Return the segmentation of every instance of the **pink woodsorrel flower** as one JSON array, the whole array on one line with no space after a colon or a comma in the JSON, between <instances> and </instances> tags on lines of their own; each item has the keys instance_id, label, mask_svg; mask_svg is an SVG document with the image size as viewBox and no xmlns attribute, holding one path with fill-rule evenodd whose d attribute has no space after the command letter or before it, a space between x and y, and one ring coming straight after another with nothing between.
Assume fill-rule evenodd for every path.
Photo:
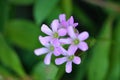
<instances>
[{"instance_id":1,"label":"pink woodsorrel flower","mask_svg":"<svg viewBox=\"0 0 120 80\"><path fill-rule=\"evenodd\" d=\"M74 23L74 19L72 15L67 21L66 19L66 15L65 14L61 14L60 16L59 14L60 26L66 28L70 26L76 27L78 24L79 23Z\"/></svg>"},{"instance_id":2,"label":"pink woodsorrel flower","mask_svg":"<svg viewBox=\"0 0 120 80\"><path fill-rule=\"evenodd\" d=\"M72 70L72 62L76 64L80 64L81 62L81 61L80 57L74 55L75 51L75 50L70 47L69 48L67 52L64 48L62 48L63 52L62 54L65 56L61 58L56 58L55 61L56 65L60 65L64 63L65 61L66 63L66 69L65 69L67 73L70 73Z\"/></svg>"},{"instance_id":3,"label":"pink woodsorrel flower","mask_svg":"<svg viewBox=\"0 0 120 80\"><path fill-rule=\"evenodd\" d=\"M59 47L55 47L57 46L55 45L51 42L48 43L46 38L45 38L41 36L40 35L39 39L41 43L44 47L36 49L35 49L34 53L38 56L44 54L46 54L46 56L44 60L44 63L48 65L50 64L52 54L56 55L56 56L60 55Z\"/></svg>"},{"instance_id":4,"label":"pink woodsorrel flower","mask_svg":"<svg viewBox=\"0 0 120 80\"><path fill-rule=\"evenodd\" d=\"M70 47L76 50L79 48L80 50L84 51L88 50L88 46L86 42L83 41L86 40L89 36L88 32L85 31L81 33L78 35L75 34L74 29L71 25L69 28L68 26L68 33L70 37L71 38L62 39L58 40L62 43L67 44L71 44Z\"/></svg>"},{"instance_id":5,"label":"pink woodsorrel flower","mask_svg":"<svg viewBox=\"0 0 120 80\"><path fill-rule=\"evenodd\" d=\"M41 30L42 32L48 35L48 36L45 37L48 39L48 42L51 41L52 41L57 44L58 43L58 39L60 36L64 36L63 33L64 35L64 31L60 29L59 30L59 25L60 25L58 20L54 19L56 20L53 20L53 22L51 24L52 31L47 25L44 24L42 25ZM66 31L66 30L65 29L65 31Z\"/></svg>"},{"instance_id":6,"label":"pink woodsorrel flower","mask_svg":"<svg viewBox=\"0 0 120 80\"><path fill-rule=\"evenodd\" d=\"M64 29L68 30L66 29L70 26L74 27L74 30L76 34L79 34L77 29L75 28L78 24L79 23L74 23L74 19L72 15L67 21L66 19L66 15L64 14L60 14L59 16L60 24L60 28L64 30ZM66 33L65 36L67 33L66 31ZM63 31L62 30L62 32L63 32Z\"/></svg>"},{"instance_id":7,"label":"pink woodsorrel flower","mask_svg":"<svg viewBox=\"0 0 120 80\"><path fill-rule=\"evenodd\" d=\"M54 50L52 51L55 56L59 56L61 52L60 43L55 42L57 43L56 44L53 42L47 42L49 41L47 37L45 37L39 36L39 40L42 45L44 46L48 46L49 48L49 45L54 47Z\"/></svg>"}]
</instances>

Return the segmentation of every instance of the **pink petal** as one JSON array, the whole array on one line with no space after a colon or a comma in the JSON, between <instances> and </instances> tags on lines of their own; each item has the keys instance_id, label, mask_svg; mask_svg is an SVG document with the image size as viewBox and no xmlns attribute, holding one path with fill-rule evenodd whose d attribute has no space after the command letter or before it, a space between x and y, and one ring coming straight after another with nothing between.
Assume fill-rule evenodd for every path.
<instances>
[{"instance_id":1,"label":"pink petal","mask_svg":"<svg viewBox=\"0 0 120 80\"><path fill-rule=\"evenodd\" d=\"M67 30L64 28L62 28L58 30L59 37L60 36L65 36L67 34Z\"/></svg>"},{"instance_id":2,"label":"pink petal","mask_svg":"<svg viewBox=\"0 0 120 80\"><path fill-rule=\"evenodd\" d=\"M74 27L78 26L78 23L74 23L73 26Z\"/></svg>"},{"instance_id":3,"label":"pink petal","mask_svg":"<svg viewBox=\"0 0 120 80\"><path fill-rule=\"evenodd\" d=\"M68 23L66 21L62 21L61 23L61 27L67 28L68 27Z\"/></svg>"},{"instance_id":4,"label":"pink petal","mask_svg":"<svg viewBox=\"0 0 120 80\"><path fill-rule=\"evenodd\" d=\"M48 35L52 35L52 31L50 29L47 25L43 24L41 28L41 31L46 34Z\"/></svg>"},{"instance_id":5,"label":"pink petal","mask_svg":"<svg viewBox=\"0 0 120 80\"><path fill-rule=\"evenodd\" d=\"M56 47L54 51L54 55L57 56L59 56L61 53L61 51L59 47Z\"/></svg>"},{"instance_id":6,"label":"pink petal","mask_svg":"<svg viewBox=\"0 0 120 80\"><path fill-rule=\"evenodd\" d=\"M72 71L72 62L70 61L66 63L66 72L69 73Z\"/></svg>"},{"instance_id":7,"label":"pink petal","mask_svg":"<svg viewBox=\"0 0 120 80\"><path fill-rule=\"evenodd\" d=\"M88 46L87 43L83 42L80 42L80 44L78 46L80 50L84 51L88 50Z\"/></svg>"},{"instance_id":8,"label":"pink petal","mask_svg":"<svg viewBox=\"0 0 120 80\"><path fill-rule=\"evenodd\" d=\"M74 22L74 19L72 15L68 21L68 22L71 26Z\"/></svg>"},{"instance_id":9,"label":"pink petal","mask_svg":"<svg viewBox=\"0 0 120 80\"><path fill-rule=\"evenodd\" d=\"M49 65L51 61L51 57L52 53L48 53L45 57L44 62L46 65Z\"/></svg>"},{"instance_id":10,"label":"pink petal","mask_svg":"<svg viewBox=\"0 0 120 80\"><path fill-rule=\"evenodd\" d=\"M55 61L56 65L60 65L67 61L67 58L65 57L61 57L63 58L59 58L55 59Z\"/></svg>"},{"instance_id":11,"label":"pink petal","mask_svg":"<svg viewBox=\"0 0 120 80\"><path fill-rule=\"evenodd\" d=\"M42 45L46 46L47 45L50 40L51 42L52 37L51 39L51 36L47 36L45 37L39 36L39 39Z\"/></svg>"},{"instance_id":12,"label":"pink petal","mask_svg":"<svg viewBox=\"0 0 120 80\"><path fill-rule=\"evenodd\" d=\"M60 47L61 51L61 54L65 56L66 56L68 52L66 51L67 50L62 47Z\"/></svg>"},{"instance_id":13,"label":"pink petal","mask_svg":"<svg viewBox=\"0 0 120 80\"><path fill-rule=\"evenodd\" d=\"M60 44L59 40L55 38L56 39L52 39L51 42L51 44L55 46L55 47L60 46Z\"/></svg>"},{"instance_id":14,"label":"pink petal","mask_svg":"<svg viewBox=\"0 0 120 80\"><path fill-rule=\"evenodd\" d=\"M40 55L44 54L48 52L48 49L46 48L41 48L37 49L34 51L35 55L39 56Z\"/></svg>"},{"instance_id":15,"label":"pink petal","mask_svg":"<svg viewBox=\"0 0 120 80\"><path fill-rule=\"evenodd\" d=\"M66 21L66 15L65 14L61 14L60 16L59 14L59 18L60 22Z\"/></svg>"},{"instance_id":16,"label":"pink petal","mask_svg":"<svg viewBox=\"0 0 120 80\"><path fill-rule=\"evenodd\" d=\"M68 55L74 55L78 48L76 45L70 45L70 47L68 49Z\"/></svg>"},{"instance_id":17,"label":"pink petal","mask_svg":"<svg viewBox=\"0 0 120 80\"><path fill-rule=\"evenodd\" d=\"M60 25L58 20L56 19L52 21L54 22L51 23L52 30L55 32L56 32L59 26Z\"/></svg>"},{"instance_id":18,"label":"pink petal","mask_svg":"<svg viewBox=\"0 0 120 80\"><path fill-rule=\"evenodd\" d=\"M60 43L67 44L71 44L72 40L71 38L67 38L65 39L60 39L60 41L59 39Z\"/></svg>"},{"instance_id":19,"label":"pink petal","mask_svg":"<svg viewBox=\"0 0 120 80\"><path fill-rule=\"evenodd\" d=\"M89 33L85 31L81 33L78 35L79 40L82 41L86 40L89 36Z\"/></svg>"},{"instance_id":20,"label":"pink petal","mask_svg":"<svg viewBox=\"0 0 120 80\"><path fill-rule=\"evenodd\" d=\"M68 29L68 33L71 38L75 39L76 37L76 33L75 35L74 28L71 26L69 26Z\"/></svg>"},{"instance_id":21,"label":"pink petal","mask_svg":"<svg viewBox=\"0 0 120 80\"><path fill-rule=\"evenodd\" d=\"M81 62L81 61L80 57L76 56L74 56L73 63L78 64L82 63Z\"/></svg>"}]
</instances>

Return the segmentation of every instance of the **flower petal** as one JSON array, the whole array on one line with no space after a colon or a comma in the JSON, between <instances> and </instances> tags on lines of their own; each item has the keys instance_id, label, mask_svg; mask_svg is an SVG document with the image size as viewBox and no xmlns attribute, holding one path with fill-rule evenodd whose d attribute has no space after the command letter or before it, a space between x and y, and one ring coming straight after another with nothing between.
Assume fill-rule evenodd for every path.
<instances>
[{"instance_id":1,"label":"flower petal","mask_svg":"<svg viewBox=\"0 0 120 80\"><path fill-rule=\"evenodd\" d=\"M46 34L48 35L52 35L52 31L50 29L47 25L43 24L41 28L41 31Z\"/></svg>"},{"instance_id":2,"label":"flower petal","mask_svg":"<svg viewBox=\"0 0 120 80\"><path fill-rule=\"evenodd\" d=\"M85 31L81 33L78 35L79 40L82 41L86 40L89 36L89 33Z\"/></svg>"},{"instance_id":3,"label":"flower petal","mask_svg":"<svg viewBox=\"0 0 120 80\"><path fill-rule=\"evenodd\" d=\"M57 32L57 30L59 26L60 25L58 20L57 19L53 20L53 22L51 23L51 27L54 32Z\"/></svg>"},{"instance_id":4,"label":"flower petal","mask_svg":"<svg viewBox=\"0 0 120 80\"><path fill-rule=\"evenodd\" d=\"M48 49L46 48L38 48L40 49L35 49L34 51L35 55L39 56L40 55L44 54L48 52Z\"/></svg>"},{"instance_id":5,"label":"flower petal","mask_svg":"<svg viewBox=\"0 0 120 80\"><path fill-rule=\"evenodd\" d=\"M61 57L63 58L56 58L55 61L56 65L60 65L67 61L67 58L65 57Z\"/></svg>"},{"instance_id":6,"label":"flower petal","mask_svg":"<svg viewBox=\"0 0 120 80\"><path fill-rule=\"evenodd\" d=\"M60 36L65 36L67 34L67 30L64 28L62 28L58 30L59 37Z\"/></svg>"},{"instance_id":7,"label":"flower petal","mask_svg":"<svg viewBox=\"0 0 120 80\"><path fill-rule=\"evenodd\" d=\"M73 25L74 21L74 19L72 15L68 21L69 25Z\"/></svg>"},{"instance_id":8,"label":"flower petal","mask_svg":"<svg viewBox=\"0 0 120 80\"><path fill-rule=\"evenodd\" d=\"M45 37L39 36L39 39L42 45L46 46L47 45L50 40L51 42L52 37L51 36L47 36Z\"/></svg>"},{"instance_id":9,"label":"flower petal","mask_svg":"<svg viewBox=\"0 0 120 80\"><path fill-rule=\"evenodd\" d=\"M58 47L56 47L54 51L54 55L57 56L59 56L61 53L61 49Z\"/></svg>"},{"instance_id":10,"label":"flower petal","mask_svg":"<svg viewBox=\"0 0 120 80\"><path fill-rule=\"evenodd\" d=\"M52 53L48 53L45 57L44 62L46 65L49 65L51 61L51 59Z\"/></svg>"},{"instance_id":11,"label":"flower petal","mask_svg":"<svg viewBox=\"0 0 120 80\"><path fill-rule=\"evenodd\" d=\"M61 22L61 27L67 28L68 27L68 23L66 21L62 21L64 22Z\"/></svg>"},{"instance_id":12,"label":"flower petal","mask_svg":"<svg viewBox=\"0 0 120 80\"><path fill-rule=\"evenodd\" d=\"M78 26L78 23L74 23L73 26L74 27Z\"/></svg>"},{"instance_id":13,"label":"flower petal","mask_svg":"<svg viewBox=\"0 0 120 80\"><path fill-rule=\"evenodd\" d=\"M71 38L65 38L67 39L62 39L58 40L61 42L59 43L66 44L71 44L72 40Z\"/></svg>"},{"instance_id":14,"label":"flower petal","mask_svg":"<svg viewBox=\"0 0 120 80\"><path fill-rule=\"evenodd\" d=\"M81 62L81 61L80 57L76 56L74 56L73 63L78 64L82 63Z\"/></svg>"},{"instance_id":15,"label":"flower petal","mask_svg":"<svg viewBox=\"0 0 120 80\"><path fill-rule=\"evenodd\" d=\"M83 42L80 42L78 46L80 50L84 51L88 50L88 46L87 43Z\"/></svg>"},{"instance_id":16,"label":"flower petal","mask_svg":"<svg viewBox=\"0 0 120 80\"><path fill-rule=\"evenodd\" d=\"M66 63L66 72L69 73L72 71L72 62L70 61Z\"/></svg>"},{"instance_id":17,"label":"flower petal","mask_svg":"<svg viewBox=\"0 0 120 80\"><path fill-rule=\"evenodd\" d=\"M62 46L60 47L61 53L62 55L66 56L68 52L66 50L66 48L65 50Z\"/></svg>"},{"instance_id":18,"label":"flower petal","mask_svg":"<svg viewBox=\"0 0 120 80\"><path fill-rule=\"evenodd\" d=\"M66 15L65 14L61 14L60 16L59 14L59 18L60 22L66 21Z\"/></svg>"},{"instance_id":19,"label":"flower petal","mask_svg":"<svg viewBox=\"0 0 120 80\"><path fill-rule=\"evenodd\" d=\"M70 45L70 47L68 49L68 55L74 55L78 48L76 45Z\"/></svg>"},{"instance_id":20,"label":"flower petal","mask_svg":"<svg viewBox=\"0 0 120 80\"><path fill-rule=\"evenodd\" d=\"M76 33L75 35L74 28L71 26L69 26L68 29L68 33L71 38L75 39L76 37Z\"/></svg>"},{"instance_id":21,"label":"flower petal","mask_svg":"<svg viewBox=\"0 0 120 80\"><path fill-rule=\"evenodd\" d=\"M57 47L61 45L60 44L59 40L55 38L56 39L52 39L50 43L53 45L55 46L53 47Z\"/></svg>"}]
</instances>

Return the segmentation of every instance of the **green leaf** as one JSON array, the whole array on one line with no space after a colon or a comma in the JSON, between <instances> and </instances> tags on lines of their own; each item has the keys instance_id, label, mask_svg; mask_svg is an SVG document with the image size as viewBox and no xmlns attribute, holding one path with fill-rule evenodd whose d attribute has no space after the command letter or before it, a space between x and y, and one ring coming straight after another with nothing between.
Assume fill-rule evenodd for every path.
<instances>
[{"instance_id":1,"label":"green leaf","mask_svg":"<svg viewBox=\"0 0 120 80\"><path fill-rule=\"evenodd\" d=\"M73 13L75 16L77 20L78 18L79 24L80 22L83 26L84 24L86 28L91 31L91 33L95 32L95 27L93 26L95 26L93 22L92 21L84 11L79 7L75 5L74 5L73 9Z\"/></svg>"},{"instance_id":2,"label":"green leaf","mask_svg":"<svg viewBox=\"0 0 120 80\"><path fill-rule=\"evenodd\" d=\"M40 30L33 22L25 20L11 20L13 21L9 22L5 29L5 34L8 39L14 44L22 48L30 50L34 50L34 49L39 47L40 45L38 38L39 35L43 35L41 34L43 33L40 34Z\"/></svg>"},{"instance_id":3,"label":"green leaf","mask_svg":"<svg viewBox=\"0 0 120 80\"><path fill-rule=\"evenodd\" d=\"M11 49L7 44L4 39L2 35L0 33L0 62L5 66L11 69L17 73L17 75L22 76L20 77L24 77L26 75L24 71L18 56L17 56L16 52Z\"/></svg>"},{"instance_id":4,"label":"green leaf","mask_svg":"<svg viewBox=\"0 0 120 80\"><path fill-rule=\"evenodd\" d=\"M113 21L113 19L114 21L113 16L109 16L109 18L104 22L103 27L98 38L98 40L92 50L92 51L91 55L92 53L91 61L88 63L90 63L88 67L89 68L88 79L91 80L105 80L106 75L108 70L109 64L109 54L111 43L111 36Z\"/></svg>"},{"instance_id":5,"label":"green leaf","mask_svg":"<svg viewBox=\"0 0 120 80\"><path fill-rule=\"evenodd\" d=\"M8 20L9 15L10 7L7 1L5 0L0 0L0 31L3 31L4 27L6 24Z\"/></svg>"},{"instance_id":6,"label":"green leaf","mask_svg":"<svg viewBox=\"0 0 120 80\"><path fill-rule=\"evenodd\" d=\"M51 23L54 19L58 19L59 15L63 12L62 11L59 7L57 7L53 10L52 11L46 20L47 23L50 24L51 24ZM55 12L54 14L52 13Z\"/></svg>"},{"instance_id":7,"label":"green leaf","mask_svg":"<svg viewBox=\"0 0 120 80\"><path fill-rule=\"evenodd\" d=\"M9 72L4 68L0 66L0 76L5 76L3 77L11 76L10 72Z\"/></svg>"},{"instance_id":8,"label":"green leaf","mask_svg":"<svg viewBox=\"0 0 120 80\"><path fill-rule=\"evenodd\" d=\"M84 80L84 76L86 76L87 68L89 62L88 58L86 54L87 54L89 53L85 53L83 54L85 55L81 56L82 60L82 62L79 66L78 64L78 68L76 69L77 71L76 70L75 80ZM84 56L84 60L83 58Z\"/></svg>"},{"instance_id":9,"label":"green leaf","mask_svg":"<svg viewBox=\"0 0 120 80\"><path fill-rule=\"evenodd\" d=\"M68 17L70 17L72 13L73 7L73 5L72 0L62 0L62 6L63 10L67 16Z\"/></svg>"},{"instance_id":10,"label":"green leaf","mask_svg":"<svg viewBox=\"0 0 120 80\"><path fill-rule=\"evenodd\" d=\"M64 65L60 65L58 69L58 71L56 75L55 80L60 80L64 74L65 72L65 63Z\"/></svg>"},{"instance_id":11,"label":"green leaf","mask_svg":"<svg viewBox=\"0 0 120 80\"><path fill-rule=\"evenodd\" d=\"M35 0L8 0L11 4L18 5L29 5L35 2Z\"/></svg>"},{"instance_id":12,"label":"green leaf","mask_svg":"<svg viewBox=\"0 0 120 80\"><path fill-rule=\"evenodd\" d=\"M0 66L0 80L9 80L7 79L12 80L13 80L17 79L15 75L11 74L9 70L8 72L8 69L4 68L5 67Z\"/></svg>"},{"instance_id":13,"label":"green leaf","mask_svg":"<svg viewBox=\"0 0 120 80\"><path fill-rule=\"evenodd\" d=\"M51 63L50 65L46 65L42 62L38 63L38 65L36 65L32 73L34 80L54 80L57 73L58 69L55 65Z\"/></svg>"},{"instance_id":14,"label":"green leaf","mask_svg":"<svg viewBox=\"0 0 120 80\"><path fill-rule=\"evenodd\" d=\"M43 22L42 21L46 19L46 18L55 7L59 0L50 0L52 1L48 0L36 0L36 2L34 6L34 17L37 24L39 25ZM54 15L54 12L53 13Z\"/></svg>"},{"instance_id":15,"label":"green leaf","mask_svg":"<svg viewBox=\"0 0 120 80\"><path fill-rule=\"evenodd\" d=\"M118 20L117 25L115 28L114 32L113 41L114 41L111 49L112 49L112 51L110 57L110 67L108 75L108 80L120 80L120 61L119 63L120 59L120 36L119 38L120 34L119 36L120 32L120 20Z\"/></svg>"}]
</instances>

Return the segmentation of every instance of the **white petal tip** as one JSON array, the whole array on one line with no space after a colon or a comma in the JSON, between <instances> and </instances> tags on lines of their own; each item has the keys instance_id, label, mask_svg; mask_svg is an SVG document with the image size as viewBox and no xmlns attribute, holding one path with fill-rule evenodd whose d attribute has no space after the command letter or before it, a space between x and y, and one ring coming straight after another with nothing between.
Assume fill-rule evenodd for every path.
<instances>
[{"instance_id":1,"label":"white petal tip","mask_svg":"<svg viewBox=\"0 0 120 80\"><path fill-rule=\"evenodd\" d=\"M45 65L50 65L50 63L45 63Z\"/></svg>"},{"instance_id":2,"label":"white petal tip","mask_svg":"<svg viewBox=\"0 0 120 80\"><path fill-rule=\"evenodd\" d=\"M66 73L71 73L71 71L66 71Z\"/></svg>"},{"instance_id":3,"label":"white petal tip","mask_svg":"<svg viewBox=\"0 0 120 80\"><path fill-rule=\"evenodd\" d=\"M87 47L83 49L81 50L83 51L87 51L88 49L88 47Z\"/></svg>"},{"instance_id":4,"label":"white petal tip","mask_svg":"<svg viewBox=\"0 0 120 80\"><path fill-rule=\"evenodd\" d=\"M39 56L40 55L38 51L39 50L34 50L34 54L37 56Z\"/></svg>"}]
</instances>

